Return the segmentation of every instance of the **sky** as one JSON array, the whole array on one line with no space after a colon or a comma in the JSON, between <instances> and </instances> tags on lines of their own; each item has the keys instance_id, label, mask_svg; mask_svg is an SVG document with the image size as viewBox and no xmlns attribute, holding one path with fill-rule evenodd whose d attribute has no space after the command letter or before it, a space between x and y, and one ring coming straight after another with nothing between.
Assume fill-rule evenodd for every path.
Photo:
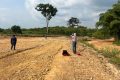
<instances>
[{"instance_id":1,"label":"sky","mask_svg":"<svg viewBox=\"0 0 120 80\"><path fill-rule=\"evenodd\" d=\"M0 28L9 28L14 25L18 25L22 27L23 28L45 27L46 26L46 22L44 17L41 14L41 12L35 10L36 5L40 3L49 3L51 4L58 9L56 16L51 19L49 27L50 26L67 26L67 22L71 17L75 17L79 19L81 23L81 25L86 26L90 28L95 27L96 20L97 22L99 18L99 14L104 12L108 9L112 8L112 5L116 3L117 3L118 0L0 0Z\"/></svg>"}]
</instances>

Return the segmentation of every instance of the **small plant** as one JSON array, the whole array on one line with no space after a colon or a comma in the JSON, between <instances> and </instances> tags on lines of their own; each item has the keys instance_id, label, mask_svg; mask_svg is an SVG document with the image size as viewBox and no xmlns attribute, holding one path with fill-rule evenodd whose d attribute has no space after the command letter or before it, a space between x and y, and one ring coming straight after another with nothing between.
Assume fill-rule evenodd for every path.
<instances>
[{"instance_id":1,"label":"small plant","mask_svg":"<svg viewBox=\"0 0 120 80\"><path fill-rule=\"evenodd\" d=\"M108 48L104 48L100 50L100 54L101 52L103 56L107 58L109 58L109 62L116 65L118 67L120 67L120 57L117 56L120 55L120 51L119 50L114 48L115 49Z\"/></svg>"},{"instance_id":2,"label":"small plant","mask_svg":"<svg viewBox=\"0 0 120 80\"><path fill-rule=\"evenodd\" d=\"M106 48L104 48L99 51L103 54L102 55L108 58L110 58L114 57L118 54L120 54L120 51L119 50L114 48L115 49Z\"/></svg>"},{"instance_id":3,"label":"small plant","mask_svg":"<svg viewBox=\"0 0 120 80\"><path fill-rule=\"evenodd\" d=\"M120 46L120 40L118 41L113 42L113 44L118 45L116 46Z\"/></svg>"},{"instance_id":4,"label":"small plant","mask_svg":"<svg viewBox=\"0 0 120 80\"><path fill-rule=\"evenodd\" d=\"M98 50L98 49L93 46L95 45L90 44L86 41L82 40L79 41L87 46L92 48L99 53L102 53L103 56L107 58L109 58L109 62L116 65L116 66L120 67L120 57L117 56L120 55L120 51L118 49L114 48L108 48L110 47L103 48L100 50Z\"/></svg>"},{"instance_id":5,"label":"small plant","mask_svg":"<svg viewBox=\"0 0 120 80\"><path fill-rule=\"evenodd\" d=\"M110 62L118 66L119 68L120 66L120 58L118 57L114 57L110 59Z\"/></svg>"}]
</instances>

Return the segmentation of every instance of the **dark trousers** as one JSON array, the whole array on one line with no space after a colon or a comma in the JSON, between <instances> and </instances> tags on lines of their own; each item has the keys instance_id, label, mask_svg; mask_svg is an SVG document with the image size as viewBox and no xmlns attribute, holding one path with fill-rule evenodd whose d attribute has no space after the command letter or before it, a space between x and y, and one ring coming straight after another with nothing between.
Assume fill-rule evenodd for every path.
<instances>
[{"instance_id":1,"label":"dark trousers","mask_svg":"<svg viewBox=\"0 0 120 80\"><path fill-rule=\"evenodd\" d=\"M76 53L76 42L74 40L72 43L72 47L73 53Z\"/></svg>"},{"instance_id":2,"label":"dark trousers","mask_svg":"<svg viewBox=\"0 0 120 80\"><path fill-rule=\"evenodd\" d=\"M14 47L14 51L16 48L16 44L11 44L11 51Z\"/></svg>"}]
</instances>

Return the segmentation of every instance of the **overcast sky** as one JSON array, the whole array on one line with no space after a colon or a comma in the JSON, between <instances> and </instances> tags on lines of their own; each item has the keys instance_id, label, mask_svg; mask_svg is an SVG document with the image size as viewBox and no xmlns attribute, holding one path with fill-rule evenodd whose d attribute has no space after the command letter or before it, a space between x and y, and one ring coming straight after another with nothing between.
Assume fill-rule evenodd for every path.
<instances>
[{"instance_id":1,"label":"overcast sky","mask_svg":"<svg viewBox=\"0 0 120 80\"><path fill-rule=\"evenodd\" d=\"M50 26L66 26L66 23L70 17L76 17L80 19L82 25L90 27L94 27L97 20L98 20L99 16L100 13L104 12L108 9L112 7L112 5L116 3L118 1L116 0L0 0L0 28L8 28L12 26L13 25L19 25L24 28L42 27L46 26L45 19L41 14L42 13L38 12L34 9L37 4L42 3L49 3L56 7L57 7L58 11L56 16L53 18L52 19L50 23Z\"/></svg>"}]
</instances>

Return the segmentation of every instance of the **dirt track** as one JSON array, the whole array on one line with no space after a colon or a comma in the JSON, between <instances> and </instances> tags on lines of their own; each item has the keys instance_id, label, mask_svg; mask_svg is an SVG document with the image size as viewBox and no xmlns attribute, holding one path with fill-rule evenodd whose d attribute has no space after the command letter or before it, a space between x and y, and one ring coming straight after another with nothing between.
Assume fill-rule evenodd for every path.
<instances>
[{"instance_id":1,"label":"dirt track","mask_svg":"<svg viewBox=\"0 0 120 80\"><path fill-rule=\"evenodd\" d=\"M78 53L82 54L81 55L81 56L76 55L71 52L70 47L70 43L69 39L62 37L60 38L48 38L48 40L46 40L43 38L19 38L17 47L18 46L16 51L10 51L9 48L9 39L4 39L0 40L0 80L120 80L118 76L119 76L119 71L110 64L106 62L108 61L103 60L95 54L96 52L87 47L83 47L82 45L78 44ZM62 50L66 50L72 55L70 56L62 56Z\"/></svg>"}]
</instances>

